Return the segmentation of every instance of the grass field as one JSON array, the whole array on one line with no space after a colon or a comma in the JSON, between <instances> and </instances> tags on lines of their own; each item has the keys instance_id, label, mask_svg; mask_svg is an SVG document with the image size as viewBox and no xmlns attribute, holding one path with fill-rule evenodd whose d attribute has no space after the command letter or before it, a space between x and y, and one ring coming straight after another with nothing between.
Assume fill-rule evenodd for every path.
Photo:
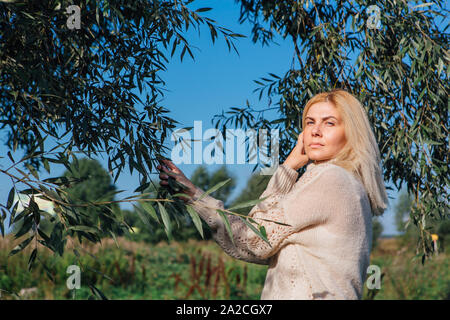
<instances>
[{"instance_id":1,"label":"grass field","mask_svg":"<svg viewBox=\"0 0 450 320\"><path fill-rule=\"evenodd\" d=\"M87 299L95 298L87 283L91 283L110 299L259 299L264 282L267 266L246 263L229 257L212 241L190 241L183 243L162 243L155 245L133 242L121 238L117 239L120 250L112 239L104 239L101 245L84 244L79 249L79 259L71 249L74 245L70 243L63 257L55 256L43 247L39 249L38 259L32 271L28 271L28 259L34 244L25 249L25 253L7 257L9 252L19 241L13 241L11 236L0 239L0 287L1 299ZM411 260L414 256L414 245L401 245L397 238L379 239L379 244L371 256L371 264L379 266L382 274L381 288L370 290L364 286L364 299L450 299L450 263L448 253L441 253L423 266L419 260ZM71 265L78 265L81 269L81 289L69 290L66 284L69 275L66 268ZM40 262L45 262L46 269Z\"/></svg>"}]
</instances>

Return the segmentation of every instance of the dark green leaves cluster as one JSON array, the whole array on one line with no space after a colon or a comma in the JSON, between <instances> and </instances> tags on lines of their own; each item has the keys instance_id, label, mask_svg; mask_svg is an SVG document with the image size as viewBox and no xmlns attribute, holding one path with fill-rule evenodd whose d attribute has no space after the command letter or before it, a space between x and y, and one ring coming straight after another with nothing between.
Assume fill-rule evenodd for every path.
<instances>
[{"instance_id":1,"label":"dark green leaves cluster","mask_svg":"<svg viewBox=\"0 0 450 320\"><path fill-rule=\"evenodd\" d=\"M234 40L242 36L218 25L215 21L204 16L211 8L192 8L192 0L149 1L145 0L128 1L122 0L77 1L81 14L81 29L70 29L67 25L69 15L65 9L74 3L68 0L24 1L0 2L0 128L6 137L7 147L13 152L23 149L26 155L20 160L14 159L12 153L7 153L12 165L0 171L3 177L11 180L14 186L9 193L7 203L1 206L0 232L4 235L6 218L10 215L10 227L14 227L16 238L33 234L14 251L15 254L35 240L57 253L62 254L67 236L78 236L96 242L105 234L119 234L122 227L127 227L119 211L110 202L114 190L102 190L104 198L93 194L95 201L86 198L83 190L92 192L92 186L85 185L76 192L76 185L83 178L71 176L54 177L42 180L38 174L42 165L49 174L51 164L64 165L70 173L73 168L70 159L77 167L76 153L91 157L107 154L108 170L115 182L127 165L131 174L135 170L139 172L141 185L134 191L141 194L150 184L150 175L158 160L167 150L165 139L178 122L167 116L168 110L160 104L165 84L161 77L169 60L179 50L181 60L186 53L195 58L185 34L189 28L207 27L213 42L220 36L224 37L229 49L235 49ZM23 200L13 198L19 193L52 202L56 215L50 215L31 200L28 206L18 214L17 209ZM157 212L169 235L171 231L170 217L163 204L157 203ZM40 217L50 226L47 231ZM139 195L123 200L135 201ZM37 258L34 252L30 260ZM46 146L52 144L51 150Z\"/></svg>"}]
</instances>

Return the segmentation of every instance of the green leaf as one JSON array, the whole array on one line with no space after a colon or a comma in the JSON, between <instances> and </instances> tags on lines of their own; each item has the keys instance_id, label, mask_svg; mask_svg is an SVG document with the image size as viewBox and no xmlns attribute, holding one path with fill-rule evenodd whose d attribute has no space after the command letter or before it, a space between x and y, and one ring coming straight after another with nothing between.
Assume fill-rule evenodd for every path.
<instances>
[{"instance_id":1,"label":"green leaf","mask_svg":"<svg viewBox=\"0 0 450 320\"><path fill-rule=\"evenodd\" d=\"M12 256L23 250L31 241L34 237L34 235L33 235L22 242L13 249L9 254L9 256Z\"/></svg>"},{"instance_id":2,"label":"green leaf","mask_svg":"<svg viewBox=\"0 0 450 320\"><path fill-rule=\"evenodd\" d=\"M43 164L45 169L49 174L50 172L50 168L48 160L44 158L42 161L43 161Z\"/></svg>"},{"instance_id":3,"label":"green leaf","mask_svg":"<svg viewBox=\"0 0 450 320\"><path fill-rule=\"evenodd\" d=\"M439 58L438 61L438 75L439 77L443 69L443 62L441 58Z\"/></svg>"},{"instance_id":4,"label":"green leaf","mask_svg":"<svg viewBox=\"0 0 450 320\"><path fill-rule=\"evenodd\" d=\"M170 241L172 239L172 235L171 234L172 228L170 219L169 215L163 205L162 206L160 202L158 202L158 205L160 212L165 228L166 233Z\"/></svg>"},{"instance_id":5,"label":"green leaf","mask_svg":"<svg viewBox=\"0 0 450 320\"><path fill-rule=\"evenodd\" d=\"M15 192L15 191L14 187L12 187L9 193L7 203L7 207L8 209L11 208L11 207L13 203Z\"/></svg>"},{"instance_id":6,"label":"green leaf","mask_svg":"<svg viewBox=\"0 0 450 320\"><path fill-rule=\"evenodd\" d=\"M192 206L188 205L186 207L188 212L190 215L195 226L199 232L202 238L204 239L203 229L202 226L202 222L198 214Z\"/></svg>"},{"instance_id":7,"label":"green leaf","mask_svg":"<svg viewBox=\"0 0 450 320\"><path fill-rule=\"evenodd\" d=\"M279 225L292 227L292 225L287 224L272 220L268 219L262 219L260 220L271 222L271 223L275 223Z\"/></svg>"},{"instance_id":8,"label":"green leaf","mask_svg":"<svg viewBox=\"0 0 450 320\"><path fill-rule=\"evenodd\" d=\"M31 271L35 260L37 255L37 250L35 247L32 252L28 261L28 270Z\"/></svg>"},{"instance_id":9,"label":"green leaf","mask_svg":"<svg viewBox=\"0 0 450 320\"><path fill-rule=\"evenodd\" d=\"M90 284L88 285L94 295L98 298L99 298L103 300L108 300L108 298L104 295L102 291L101 291L92 284Z\"/></svg>"},{"instance_id":10,"label":"green leaf","mask_svg":"<svg viewBox=\"0 0 450 320\"><path fill-rule=\"evenodd\" d=\"M262 224L259 229L263 237L263 239L267 240L268 243L267 237L267 233L265 228Z\"/></svg>"},{"instance_id":11,"label":"green leaf","mask_svg":"<svg viewBox=\"0 0 450 320\"><path fill-rule=\"evenodd\" d=\"M194 11L197 12L204 12L212 10L212 8L208 7L203 7L205 8L200 8Z\"/></svg>"},{"instance_id":12,"label":"green leaf","mask_svg":"<svg viewBox=\"0 0 450 320\"><path fill-rule=\"evenodd\" d=\"M258 235L261 239L269 244L269 246L271 246L270 242L268 240L266 235L265 235L248 221L242 217L239 216L240 219L253 231ZM261 229L261 227L264 228L262 225L260 228ZM265 233L265 229L263 229L264 231Z\"/></svg>"},{"instance_id":13,"label":"green leaf","mask_svg":"<svg viewBox=\"0 0 450 320\"><path fill-rule=\"evenodd\" d=\"M141 192L145 190L150 184L150 182L146 182L148 183L145 183L141 185L136 189L135 188L134 192Z\"/></svg>"},{"instance_id":14,"label":"green leaf","mask_svg":"<svg viewBox=\"0 0 450 320\"><path fill-rule=\"evenodd\" d=\"M33 218L29 216L25 216L22 226L20 229L14 236L16 239L29 232L32 226ZM20 216L19 214L18 218Z\"/></svg>"},{"instance_id":15,"label":"green leaf","mask_svg":"<svg viewBox=\"0 0 450 320\"><path fill-rule=\"evenodd\" d=\"M157 222L160 223L160 220L159 220L155 210L151 203L142 201L144 202L139 202L144 210Z\"/></svg>"},{"instance_id":16,"label":"green leaf","mask_svg":"<svg viewBox=\"0 0 450 320\"><path fill-rule=\"evenodd\" d=\"M221 187L227 183L232 179L230 178L224 181L220 182L201 195L198 199L199 200L206 196L207 195L217 190Z\"/></svg>"},{"instance_id":17,"label":"green leaf","mask_svg":"<svg viewBox=\"0 0 450 320\"><path fill-rule=\"evenodd\" d=\"M8 150L7 154L10 159L14 164L15 162L15 161L13 157L12 156L11 152L9 151Z\"/></svg>"},{"instance_id":18,"label":"green leaf","mask_svg":"<svg viewBox=\"0 0 450 320\"><path fill-rule=\"evenodd\" d=\"M4 237L4 222L6 218L6 213L3 208L2 211L2 215L0 219L0 229L3 239Z\"/></svg>"},{"instance_id":19,"label":"green leaf","mask_svg":"<svg viewBox=\"0 0 450 320\"><path fill-rule=\"evenodd\" d=\"M269 197L270 196L254 200L247 201L240 204L238 204L228 209L229 211L233 210L248 207L253 206L263 201Z\"/></svg>"},{"instance_id":20,"label":"green leaf","mask_svg":"<svg viewBox=\"0 0 450 320\"><path fill-rule=\"evenodd\" d=\"M224 211L217 209L217 211L221 217L225 224L225 226L231 241L232 241L233 245L235 245L231 228L231 226L227 217Z\"/></svg>"},{"instance_id":21,"label":"green leaf","mask_svg":"<svg viewBox=\"0 0 450 320\"><path fill-rule=\"evenodd\" d=\"M50 240L46 233L45 232L38 228L38 234L43 238L45 242L49 242Z\"/></svg>"},{"instance_id":22,"label":"green leaf","mask_svg":"<svg viewBox=\"0 0 450 320\"><path fill-rule=\"evenodd\" d=\"M415 9L424 7L433 5L436 3L430 2L429 3L425 3L417 5L411 8L412 12Z\"/></svg>"},{"instance_id":23,"label":"green leaf","mask_svg":"<svg viewBox=\"0 0 450 320\"><path fill-rule=\"evenodd\" d=\"M143 209L140 208L134 205L132 206L134 206L137 213L140 218L144 224L145 225L150 229L152 229L150 222L145 214L144 215Z\"/></svg>"},{"instance_id":24,"label":"green leaf","mask_svg":"<svg viewBox=\"0 0 450 320\"><path fill-rule=\"evenodd\" d=\"M95 228L81 225L77 225L79 226L72 226L68 228L68 230L79 231L88 232L96 234L99 230Z\"/></svg>"},{"instance_id":25,"label":"green leaf","mask_svg":"<svg viewBox=\"0 0 450 320\"><path fill-rule=\"evenodd\" d=\"M29 164L24 165L26 166L34 177L38 180L39 180L39 176L35 168Z\"/></svg>"},{"instance_id":26,"label":"green leaf","mask_svg":"<svg viewBox=\"0 0 450 320\"><path fill-rule=\"evenodd\" d=\"M115 243L117 248L121 248L120 247L117 241L116 236L112 230L109 230L109 232L111 235Z\"/></svg>"},{"instance_id":27,"label":"green leaf","mask_svg":"<svg viewBox=\"0 0 450 320\"><path fill-rule=\"evenodd\" d=\"M170 195L173 197L180 197L184 199L190 199L192 198L188 195L184 193L177 193Z\"/></svg>"}]
</instances>

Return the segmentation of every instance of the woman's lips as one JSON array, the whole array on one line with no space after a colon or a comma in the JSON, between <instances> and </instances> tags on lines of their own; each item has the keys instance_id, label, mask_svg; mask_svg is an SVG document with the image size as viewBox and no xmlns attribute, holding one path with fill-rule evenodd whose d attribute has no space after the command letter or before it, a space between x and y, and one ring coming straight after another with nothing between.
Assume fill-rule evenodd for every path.
<instances>
[{"instance_id":1,"label":"woman's lips","mask_svg":"<svg viewBox=\"0 0 450 320\"><path fill-rule=\"evenodd\" d=\"M310 144L310 147L313 148L318 148L324 146L320 144Z\"/></svg>"}]
</instances>

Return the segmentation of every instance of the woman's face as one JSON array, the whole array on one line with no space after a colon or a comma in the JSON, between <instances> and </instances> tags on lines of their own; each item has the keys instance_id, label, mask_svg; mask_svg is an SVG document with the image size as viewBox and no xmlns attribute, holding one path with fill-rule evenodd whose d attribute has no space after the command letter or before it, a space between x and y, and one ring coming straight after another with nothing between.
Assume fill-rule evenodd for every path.
<instances>
[{"instance_id":1,"label":"woman's face","mask_svg":"<svg viewBox=\"0 0 450 320\"><path fill-rule=\"evenodd\" d=\"M316 163L318 163L329 160L335 157L340 150L344 147L346 140L343 121L336 107L331 102L319 102L312 105L309 109L305 119L305 127L303 131L303 139L305 151L308 157Z\"/></svg>"}]
</instances>

